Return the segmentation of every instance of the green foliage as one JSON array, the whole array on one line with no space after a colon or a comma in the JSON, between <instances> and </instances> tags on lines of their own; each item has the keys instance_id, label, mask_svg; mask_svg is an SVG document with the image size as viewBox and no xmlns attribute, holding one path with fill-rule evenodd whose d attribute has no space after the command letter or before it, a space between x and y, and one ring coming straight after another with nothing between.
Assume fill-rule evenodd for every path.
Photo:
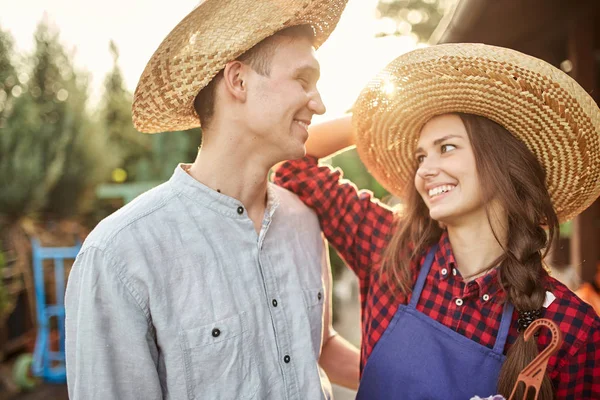
<instances>
[{"instance_id":1,"label":"green foliage","mask_svg":"<svg viewBox=\"0 0 600 400\"><path fill-rule=\"evenodd\" d=\"M5 117L10 111L12 103L12 90L17 82L17 77L14 65L13 64L13 41L10 35L0 29L0 128L4 127Z\"/></svg>"},{"instance_id":2,"label":"green foliage","mask_svg":"<svg viewBox=\"0 0 600 400\"><path fill-rule=\"evenodd\" d=\"M7 189L0 192L0 212L17 218L31 209L30 201L37 184L43 180L42 172L33 159L40 157L41 149L36 145L37 137L37 130L40 123L38 113L30 96L24 96L15 100L13 111L7 119L6 124L0 137L0 186Z\"/></svg>"},{"instance_id":3,"label":"green foliage","mask_svg":"<svg viewBox=\"0 0 600 400\"><path fill-rule=\"evenodd\" d=\"M0 126L2 130L0 137L0 187L4 188L0 193L0 214L22 214L27 206L27 200L32 191L31 172L36 168L30 164L31 148L36 139L35 131L39 123L37 114L34 109L31 97L22 97L24 84L18 82L13 53L12 40L8 34L0 30L0 76L2 88L0 94L2 114L0 116Z\"/></svg>"},{"instance_id":4,"label":"green foliage","mask_svg":"<svg viewBox=\"0 0 600 400\"><path fill-rule=\"evenodd\" d=\"M560 226L560 238L570 238L572 237L573 225L573 221L569 221L562 223Z\"/></svg>"},{"instance_id":5,"label":"green foliage","mask_svg":"<svg viewBox=\"0 0 600 400\"><path fill-rule=\"evenodd\" d=\"M344 177L354 183L358 189L364 189L372 191L375 197L381 199L386 198L389 194L375 179L368 171L360 159L355 149L352 149L339 154L331 159L331 164L336 167L340 167L344 172Z\"/></svg>"},{"instance_id":6,"label":"green foliage","mask_svg":"<svg viewBox=\"0 0 600 400\"><path fill-rule=\"evenodd\" d=\"M201 135L199 128L183 132L170 132L153 135L141 134L133 127L131 112L132 95L125 89L122 74L118 64L119 55L115 44L111 41L110 48L113 59L113 68L106 78L104 85L105 89L101 105L100 118L100 124L110 142L113 153L119 155L120 161L119 167L127 172L127 182L165 181L171 176L176 165L180 162L190 162L194 159Z\"/></svg>"},{"instance_id":7,"label":"green foliage","mask_svg":"<svg viewBox=\"0 0 600 400\"><path fill-rule=\"evenodd\" d=\"M380 0L378 4L378 10L382 18L390 18L398 23L398 28L394 34L399 35L414 33L419 41L424 42L427 41L443 17L445 8L449 0ZM380 34L385 36L385 33Z\"/></svg>"},{"instance_id":8,"label":"green foliage","mask_svg":"<svg viewBox=\"0 0 600 400\"><path fill-rule=\"evenodd\" d=\"M27 64L19 72L19 81L12 90L13 96L11 112L6 115L0 147L0 183L4 189L0 194L0 212L15 219L26 214L47 213L58 216L69 216L81 211L82 199L92 186L107 174L113 158L104 143L91 125L86 111L87 93L87 78L74 70L71 60L58 40L58 34L43 20L35 31L35 49Z\"/></svg>"},{"instance_id":9,"label":"green foliage","mask_svg":"<svg viewBox=\"0 0 600 400\"><path fill-rule=\"evenodd\" d=\"M201 131L199 128L186 131L170 132L165 132L151 136L152 151L135 165L136 171L136 176L143 181L157 180L164 181L170 178L177 164L181 162L189 163L194 161L197 153L197 148L200 143L201 135Z\"/></svg>"},{"instance_id":10,"label":"green foliage","mask_svg":"<svg viewBox=\"0 0 600 400\"><path fill-rule=\"evenodd\" d=\"M109 46L113 59L113 67L110 73L106 76L104 84L104 94L101 102L100 121L101 128L110 142L112 152L118 155L119 161L119 167L126 171L130 180L138 180L135 165L141 159L148 156L152 149L150 136L141 134L134 129L131 117L131 111L132 95L125 88L122 73L118 63L119 54L116 45L111 41Z\"/></svg>"}]
</instances>

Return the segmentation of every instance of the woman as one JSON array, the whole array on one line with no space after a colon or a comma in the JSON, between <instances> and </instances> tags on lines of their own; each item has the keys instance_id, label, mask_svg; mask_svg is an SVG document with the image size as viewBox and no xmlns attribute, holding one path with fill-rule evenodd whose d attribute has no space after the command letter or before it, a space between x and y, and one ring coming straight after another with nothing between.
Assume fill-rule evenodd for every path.
<instances>
[{"instance_id":1,"label":"woman","mask_svg":"<svg viewBox=\"0 0 600 400\"><path fill-rule=\"evenodd\" d=\"M477 44L451 44L417 50L397 58L366 87L356 103L353 117L354 137L349 117L313 127L307 147L308 157L281 165L274 181L292 191L317 212L325 235L359 278L362 313L361 383L357 399L467 399L473 396L510 395L519 372L549 343L550 333L543 330L537 339L525 342L522 333L535 318L549 318L558 324L565 340L560 350L551 358L540 398L581 399L600 398L600 321L593 311L563 285L548 275L542 262L561 222L571 219L591 204L600 194L600 110L586 92L564 73L542 61L512 50ZM385 188L405 201L402 213L395 212L341 179L341 172L318 166L316 161L355 142L362 161Z\"/></svg>"}]
</instances>

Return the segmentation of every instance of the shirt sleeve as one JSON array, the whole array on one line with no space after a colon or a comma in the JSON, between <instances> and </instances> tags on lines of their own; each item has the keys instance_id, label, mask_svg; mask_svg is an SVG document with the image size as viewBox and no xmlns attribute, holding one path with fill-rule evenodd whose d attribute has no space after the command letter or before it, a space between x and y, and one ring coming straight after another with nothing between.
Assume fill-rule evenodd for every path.
<instances>
[{"instance_id":1,"label":"shirt sleeve","mask_svg":"<svg viewBox=\"0 0 600 400\"><path fill-rule=\"evenodd\" d=\"M305 204L314 209L317 214L323 231L328 240L348 265L362 280L368 275L370 267L378 262L387 244L394 219L394 212L385 205L374 199L371 192L364 190L358 191L355 185L344 179L341 170L319 165L315 157L308 156L302 159L285 162L277 169L274 180L275 183L296 194Z\"/></svg>"},{"instance_id":2,"label":"shirt sleeve","mask_svg":"<svg viewBox=\"0 0 600 400\"><path fill-rule=\"evenodd\" d=\"M70 273L65 298L66 320L66 365L69 396L71 400L120 399L162 399L162 392L157 370L158 353L148 311L142 305L134 290L120 274L116 263L101 250L94 248L88 248L79 254Z\"/></svg>"},{"instance_id":3,"label":"shirt sleeve","mask_svg":"<svg viewBox=\"0 0 600 400\"><path fill-rule=\"evenodd\" d=\"M587 342L582 343L577 352L561 367L557 376L553 379L556 389L556 399L600 399L600 320L596 319L595 323L591 329Z\"/></svg>"}]
</instances>

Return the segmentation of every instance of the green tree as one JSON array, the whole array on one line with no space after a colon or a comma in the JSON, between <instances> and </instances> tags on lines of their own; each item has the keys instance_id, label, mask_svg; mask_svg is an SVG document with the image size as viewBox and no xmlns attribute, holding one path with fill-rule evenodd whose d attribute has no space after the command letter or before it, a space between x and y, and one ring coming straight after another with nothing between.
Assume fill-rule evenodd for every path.
<instances>
[{"instance_id":1,"label":"green tree","mask_svg":"<svg viewBox=\"0 0 600 400\"><path fill-rule=\"evenodd\" d=\"M0 212L10 215L14 219L26 214L46 213L61 217L75 215L81 210L82 196L105 175L111 159L111 153L107 149L97 131L93 129L86 112L87 90L87 77L76 72L69 57L59 41L59 33L44 20L38 26L35 33L35 50L28 62L29 70L19 71L19 90L12 89L16 98L12 110L6 118L2 138L2 158L0 178L5 189L0 196Z\"/></svg>"},{"instance_id":2,"label":"green tree","mask_svg":"<svg viewBox=\"0 0 600 400\"><path fill-rule=\"evenodd\" d=\"M10 112L13 97L12 90L17 82L17 77L15 68L13 62L13 41L11 36L0 28L0 129L4 126L6 116Z\"/></svg>"},{"instance_id":3,"label":"green tree","mask_svg":"<svg viewBox=\"0 0 600 400\"><path fill-rule=\"evenodd\" d=\"M450 0L380 0L377 7L380 17L394 22L396 27L380 33L380 35L414 35L418 42L426 42L429 38L439 23L442 18Z\"/></svg>"},{"instance_id":4,"label":"green tree","mask_svg":"<svg viewBox=\"0 0 600 400\"><path fill-rule=\"evenodd\" d=\"M22 82L18 81L16 68L14 64L15 56L13 50L12 39L8 33L0 31L0 126L2 130L0 137L0 185L4 190L0 191L0 216L4 219L14 219L23 214L28 204L28 200L32 190L30 180L31 171L30 148L34 143L36 128L39 124L31 96L23 96L23 92L27 89L26 82L28 76L26 73L21 75Z\"/></svg>"},{"instance_id":5,"label":"green tree","mask_svg":"<svg viewBox=\"0 0 600 400\"><path fill-rule=\"evenodd\" d=\"M136 167L141 159L149 157L152 150L151 138L147 135L142 135L133 128L131 110L132 96L130 92L126 90L121 70L118 64L119 55L118 50L114 42L110 41L109 47L113 60L113 67L105 79L103 97L101 103L101 125L110 142L113 152L119 156L119 167L125 170L130 181L138 180L138 171Z\"/></svg>"},{"instance_id":6,"label":"green tree","mask_svg":"<svg viewBox=\"0 0 600 400\"><path fill-rule=\"evenodd\" d=\"M200 138L200 129L195 129L183 132L172 132L150 135L140 133L133 127L131 111L132 95L125 87L121 70L118 64L119 54L115 43L111 41L109 46L113 59L113 67L105 79L103 97L101 103L100 119L102 128L110 141L113 153L119 155L120 160L119 167L127 171L127 182L158 182L167 180L171 175L177 163L193 161Z\"/></svg>"},{"instance_id":7,"label":"green tree","mask_svg":"<svg viewBox=\"0 0 600 400\"><path fill-rule=\"evenodd\" d=\"M187 131L167 132L151 135L152 152L149 156L142 159L136 164L137 172L137 176L142 180L165 181L169 179L178 163L184 162L189 163L194 161L201 138L201 131L198 127Z\"/></svg>"}]
</instances>

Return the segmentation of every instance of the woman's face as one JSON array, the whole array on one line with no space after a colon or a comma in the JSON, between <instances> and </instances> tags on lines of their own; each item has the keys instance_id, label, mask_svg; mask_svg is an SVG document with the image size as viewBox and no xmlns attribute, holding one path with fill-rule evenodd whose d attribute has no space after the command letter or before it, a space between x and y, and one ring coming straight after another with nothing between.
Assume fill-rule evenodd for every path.
<instances>
[{"instance_id":1,"label":"woman's face","mask_svg":"<svg viewBox=\"0 0 600 400\"><path fill-rule=\"evenodd\" d=\"M459 116L452 114L445 114L435 117L425 124L421 131L415 155L418 164L418 168L415 176L415 187L429 209L430 217L449 226L471 222L487 222L480 183L477 173L473 150L465 127Z\"/></svg>"}]
</instances>

